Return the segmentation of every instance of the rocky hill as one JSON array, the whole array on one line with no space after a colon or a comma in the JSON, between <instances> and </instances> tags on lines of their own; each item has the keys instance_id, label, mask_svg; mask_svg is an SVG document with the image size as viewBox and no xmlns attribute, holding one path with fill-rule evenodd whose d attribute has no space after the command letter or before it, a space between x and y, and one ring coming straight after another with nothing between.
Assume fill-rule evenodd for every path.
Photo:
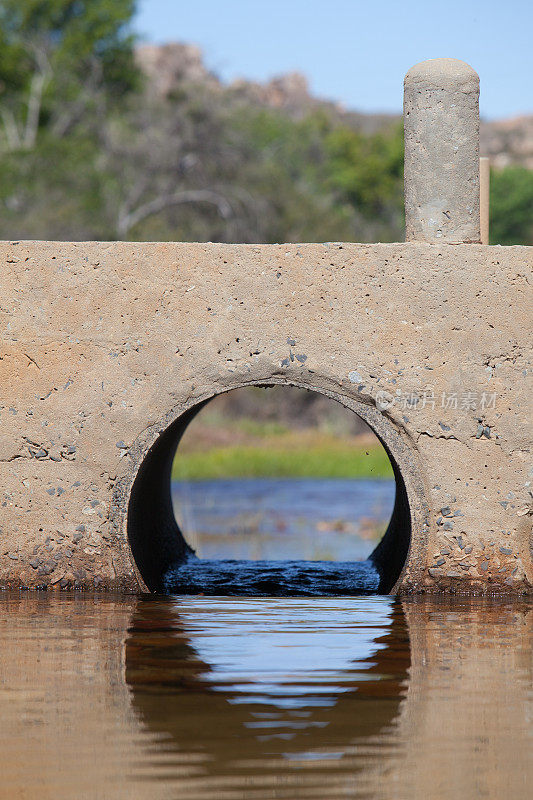
<instances>
[{"instance_id":1,"label":"rocky hill","mask_svg":"<svg viewBox=\"0 0 533 800\"><path fill-rule=\"evenodd\" d=\"M513 118L490 122L481 122L481 146L482 154L490 157L494 168L502 168L511 164L517 164L533 170L533 115L526 115Z\"/></svg>"},{"instance_id":2,"label":"rocky hill","mask_svg":"<svg viewBox=\"0 0 533 800\"><path fill-rule=\"evenodd\" d=\"M179 43L172 43L164 45L142 45L136 51L137 61L148 81L147 90L169 99L185 84L201 84L212 91L229 93L234 98L241 98L250 103L283 110L295 117L302 116L314 109L321 108L338 117L365 133L371 133L400 119L400 115L388 114L366 114L344 108L342 104L319 98L311 94L306 77L299 73L290 73L276 77L263 84L242 79L228 84L224 83L206 67L202 51L195 45ZM481 122L481 154L490 157L494 168L502 168L511 164L517 164L533 169L533 114L509 119Z\"/></svg>"}]
</instances>

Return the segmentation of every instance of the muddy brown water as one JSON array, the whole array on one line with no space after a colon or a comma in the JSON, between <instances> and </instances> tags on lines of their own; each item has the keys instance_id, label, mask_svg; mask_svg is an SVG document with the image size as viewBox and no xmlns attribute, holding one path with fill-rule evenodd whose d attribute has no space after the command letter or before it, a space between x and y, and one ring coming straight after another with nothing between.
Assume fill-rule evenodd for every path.
<instances>
[{"instance_id":1,"label":"muddy brown water","mask_svg":"<svg viewBox=\"0 0 533 800\"><path fill-rule=\"evenodd\" d=\"M0 797L31 799L95 798L257 800L304 798L477 799L530 798L533 781L533 604L461 599L435 601L381 597L320 598L140 597L49 593L0 593Z\"/></svg>"}]
</instances>

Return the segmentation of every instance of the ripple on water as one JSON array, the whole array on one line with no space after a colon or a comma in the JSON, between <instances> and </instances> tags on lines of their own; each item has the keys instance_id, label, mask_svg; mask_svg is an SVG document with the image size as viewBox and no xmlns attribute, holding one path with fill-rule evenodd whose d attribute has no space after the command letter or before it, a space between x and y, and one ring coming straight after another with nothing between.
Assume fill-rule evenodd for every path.
<instances>
[{"instance_id":1,"label":"ripple on water","mask_svg":"<svg viewBox=\"0 0 533 800\"><path fill-rule=\"evenodd\" d=\"M190 557L183 563L169 570L164 579L165 588L169 594L227 596L286 597L305 596L351 596L377 592L380 580L379 573L371 561L356 562L304 561L269 561L209 560Z\"/></svg>"},{"instance_id":2,"label":"ripple on water","mask_svg":"<svg viewBox=\"0 0 533 800\"><path fill-rule=\"evenodd\" d=\"M503 603L474 600L399 600L388 597L248 598L174 596L126 597L0 592L0 704L0 797L39 800L87 798L98 800L169 800L180 796L192 800L288 800L350 797L380 800L503 798L529 800L533 778L533 692L532 603Z\"/></svg>"}]
</instances>

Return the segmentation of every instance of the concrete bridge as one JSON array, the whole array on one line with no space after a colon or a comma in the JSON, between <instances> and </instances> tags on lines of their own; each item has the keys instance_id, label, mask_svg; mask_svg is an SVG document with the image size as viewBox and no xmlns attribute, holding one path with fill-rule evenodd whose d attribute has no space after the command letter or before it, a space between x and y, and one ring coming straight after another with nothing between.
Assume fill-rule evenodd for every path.
<instances>
[{"instance_id":1,"label":"concrete bridge","mask_svg":"<svg viewBox=\"0 0 533 800\"><path fill-rule=\"evenodd\" d=\"M533 581L530 367L533 248L481 245L477 75L463 62L436 59L413 68L407 75L405 89L407 243L395 244L218 245L214 244L5 242L0 245L0 323L3 337L0 358L0 587L159 589L166 568L189 551L172 514L169 480L171 461L183 430L201 407L215 395L241 386L281 384L304 387L323 393L356 412L372 427L388 451L396 475L396 502L389 529L373 556L381 575L380 591L531 593Z\"/></svg>"}]
</instances>

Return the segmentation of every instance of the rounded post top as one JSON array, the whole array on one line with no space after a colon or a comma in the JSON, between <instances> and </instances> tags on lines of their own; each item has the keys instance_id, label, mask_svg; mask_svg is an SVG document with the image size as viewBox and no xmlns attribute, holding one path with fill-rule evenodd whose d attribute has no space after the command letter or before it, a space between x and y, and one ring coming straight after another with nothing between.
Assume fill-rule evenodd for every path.
<instances>
[{"instance_id":1,"label":"rounded post top","mask_svg":"<svg viewBox=\"0 0 533 800\"><path fill-rule=\"evenodd\" d=\"M476 71L468 64L462 60L449 58L439 58L424 61L416 64L407 72L404 82L405 87L415 86L448 89L460 85L462 91L479 91L479 77Z\"/></svg>"},{"instance_id":2,"label":"rounded post top","mask_svg":"<svg viewBox=\"0 0 533 800\"><path fill-rule=\"evenodd\" d=\"M466 62L457 59L441 58L422 62L412 67L406 75L404 85L405 187L406 237L409 241L467 243L480 242L479 146L479 76Z\"/></svg>"}]
</instances>

